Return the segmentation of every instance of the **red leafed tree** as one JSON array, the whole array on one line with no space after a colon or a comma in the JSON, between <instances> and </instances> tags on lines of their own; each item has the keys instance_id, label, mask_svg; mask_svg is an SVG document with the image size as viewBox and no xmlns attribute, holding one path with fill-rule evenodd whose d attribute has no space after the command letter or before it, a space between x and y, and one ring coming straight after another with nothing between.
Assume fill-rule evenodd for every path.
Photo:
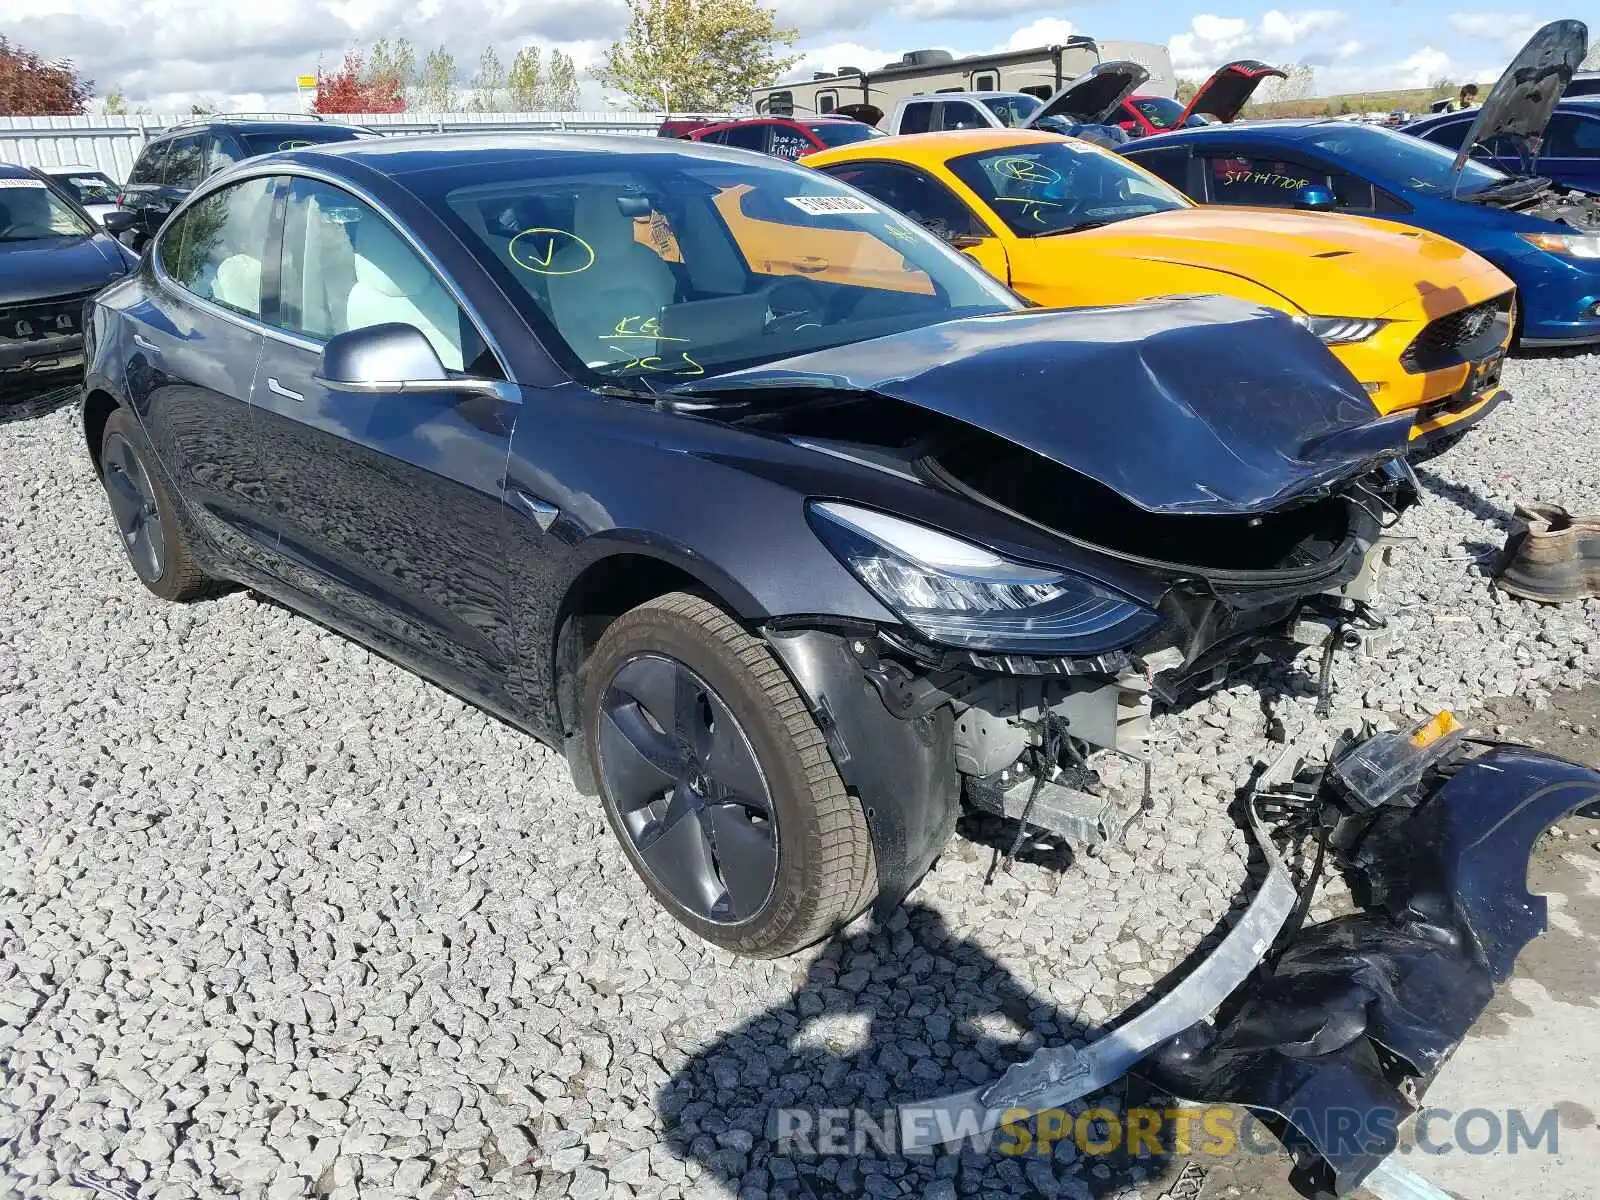
<instances>
[{"instance_id":1,"label":"red leafed tree","mask_svg":"<svg viewBox=\"0 0 1600 1200\"><path fill-rule=\"evenodd\" d=\"M312 111L321 114L372 113L404 112L405 108L403 85L399 78L386 72L375 73L365 68L363 52L353 48L346 53L340 68L330 73L318 70L316 95Z\"/></svg>"},{"instance_id":2,"label":"red leafed tree","mask_svg":"<svg viewBox=\"0 0 1600 1200\"><path fill-rule=\"evenodd\" d=\"M0 115L77 115L85 112L87 100L93 95L92 81L82 80L69 60L50 62L33 52L10 42L0 35Z\"/></svg>"}]
</instances>

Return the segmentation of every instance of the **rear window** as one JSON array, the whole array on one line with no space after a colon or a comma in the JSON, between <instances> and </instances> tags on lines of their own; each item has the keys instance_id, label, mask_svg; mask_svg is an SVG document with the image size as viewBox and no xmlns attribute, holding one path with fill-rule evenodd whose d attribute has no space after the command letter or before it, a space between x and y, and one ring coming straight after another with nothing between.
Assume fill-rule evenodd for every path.
<instances>
[{"instance_id":1,"label":"rear window","mask_svg":"<svg viewBox=\"0 0 1600 1200\"><path fill-rule=\"evenodd\" d=\"M140 154L128 178L128 183L136 185L156 185L162 182L168 143L162 142L147 145Z\"/></svg>"},{"instance_id":2,"label":"rear window","mask_svg":"<svg viewBox=\"0 0 1600 1200\"><path fill-rule=\"evenodd\" d=\"M118 190L113 182L103 174L96 172L76 172L64 174L52 174L52 179L80 204L103 204L116 202Z\"/></svg>"},{"instance_id":3,"label":"rear window","mask_svg":"<svg viewBox=\"0 0 1600 1200\"><path fill-rule=\"evenodd\" d=\"M845 145L883 136L880 130L860 122L821 122L807 126L814 135L829 147Z\"/></svg>"},{"instance_id":4,"label":"rear window","mask_svg":"<svg viewBox=\"0 0 1600 1200\"><path fill-rule=\"evenodd\" d=\"M346 127L309 125L305 129L280 130L238 133L238 139L243 145L247 158L285 150L290 150L312 145L357 140L360 135Z\"/></svg>"},{"instance_id":5,"label":"rear window","mask_svg":"<svg viewBox=\"0 0 1600 1200\"><path fill-rule=\"evenodd\" d=\"M1132 105L1154 129L1163 130L1175 128L1182 118L1184 107L1174 99L1163 97L1141 97L1131 100Z\"/></svg>"}]
</instances>

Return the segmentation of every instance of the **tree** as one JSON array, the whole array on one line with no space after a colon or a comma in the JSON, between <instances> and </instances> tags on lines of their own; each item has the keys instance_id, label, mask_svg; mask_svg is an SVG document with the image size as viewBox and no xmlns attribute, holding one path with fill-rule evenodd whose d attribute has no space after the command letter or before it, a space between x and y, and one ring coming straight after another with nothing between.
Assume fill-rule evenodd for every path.
<instances>
[{"instance_id":1,"label":"tree","mask_svg":"<svg viewBox=\"0 0 1600 1200\"><path fill-rule=\"evenodd\" d=\"M366 110L372 112L405 112L407 91L412 85L415 74L415 53L407 38L401 37L391 44L387 38L380 38L373 45L367 57L361 76L362 85L374 106Z\"/></svg>"},{"instance_id":2,"label":"tree","mask_svg":"<svg viewBox=\"0 0 1600 1200\"><path fill-rule=\"evenodd\" d=\"M624 91L639 107L685 110L724 110L747 101L752 88L768 84L798 61L798 56L778 54L779 47L792 47L797 36L796 29L776 28L774 11L753 0L627 0L630 20L621 38L611 44L594 76L602 85Z\"/></svg>"},{"instance_id":3,"label":"tree","mask_svg":"<svg viewBox=\"0 0 1600 1200\"><path fill-rule=\"evenodd\" d=\"M507 86L513 111L522 112L536 111L545 108L545 87L540 48L536 45L529 45L519 50L514 57L507 79Z\"/></svg>"},{"instance_id":4,"label":"tree","mask_svg":"<svg viewBox=\"0 0 1600 1200\"><path fill-rule=\"evenodd\" d=\"M1183 78L1178 81L1175 94L1176 101L1186 105L1194 97L1198 90L1198 83L1191 78Z\"/></svg>"},{"instance_id":5,"label":"tree","mask_svg":"<svg viewBox=\"0 0 1600 1200\"><path fill-rule=\"evenodd\" d=\"M202 96L198 101L192 103L190 107L190 115L200 116L216 114L219 110L216 102L209 97Z\"/></svg>"},{"instance_id":6,"label":"tree","mask_svg":"<svg viewBox=\"0 0 1600 1200\"><path fill-rule=\"evenodd\" d=\"M479 69L474 81L474 92L473 109L482 112L501 112L501 94L505 85L505 73L495 49L490 46L485 48L480 58Z\"/></svg>"},{"instance_id":7,"label":"tree","mask_svg":"<svg viewBox=\"0 0 1600 1200\"><path fill-rule=\"evenodd\" d=\"M130 110L125 97L121 89L113 87L104 97L101 104L102 114L110 116L120 116L129 115Z\"/></svg>"},{"instance_id":8,"label":"tree","mask_svg":"<svg viewBox=\"0 0 1600 1200\"><path fill-rule=\"evenodd\" d=\"M405 100L388 76L372 83L363 53L357 48L347 51L339 70L327 74L319 67L317 74L317 90L311 111L320 114L404 112Z\"/></svg>"},{"instance_id":9,"label":"tree","mask_svg":"<svg viewBox=\"0 0 1600 1200\"><path fill-rule=\"evenodd\" d=\"M93 95L92 81L81 79L70 60L47 61L36 53L14 44L0 34L0 115L78 115L86 112L87 102Z\"/></svg>"},{"instance_id":10,"label":"tree","mask_svg":"<svg viewBox=\"0 0 1600 1200\"><path fill-rule=\"evenodd\" d=\"M575 111L579 108L580 100L576 65L571 57L558 49L552 52L547 74L546 91L546 104L551 111Z\"/></svg>"},{"instance_id":11,"label":"tree","mask_svg":"<svg viewBox=\"0 0 1600 1200\"><path fill-rule=\"evenodd\" d=\"M424 61L419 78L414 86L414 93L410 98L413 107L424 111L439 112L451 111L455 106L455 96L453 84L455 69L454 56L442 46L429 52Z\"/></svg>"}]
</instances>

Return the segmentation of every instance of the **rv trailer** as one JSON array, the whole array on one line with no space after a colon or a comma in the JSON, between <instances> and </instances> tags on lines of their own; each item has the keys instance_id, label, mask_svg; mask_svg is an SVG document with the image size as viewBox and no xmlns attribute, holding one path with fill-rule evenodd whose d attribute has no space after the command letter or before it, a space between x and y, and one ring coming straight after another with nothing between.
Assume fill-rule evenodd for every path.
<instances>
[{"instance_id":1,"label":"rv trailer","mask_svg":"<svg viewBox=\"0 0 1600 1200\"><path fill-rule=\"evenodd\" d=\"M1101 43L1087 36L1072 36L1063 44L957 58L945 50L918 50L905 53L899 62L868 71L850 65L830 73L816 72L810 80L789 82L753 89L752 102L757 114L816 116L853 108L852 116L869 109L891 112L899 100L915 95L949 92L1023 92L1046 100L1066 82L1104 61L1133 60L1151 72L1142 94L1174 96L1177 81L1166 46L1150 43L1107 40Z\"/></svg>"}]
</instances>

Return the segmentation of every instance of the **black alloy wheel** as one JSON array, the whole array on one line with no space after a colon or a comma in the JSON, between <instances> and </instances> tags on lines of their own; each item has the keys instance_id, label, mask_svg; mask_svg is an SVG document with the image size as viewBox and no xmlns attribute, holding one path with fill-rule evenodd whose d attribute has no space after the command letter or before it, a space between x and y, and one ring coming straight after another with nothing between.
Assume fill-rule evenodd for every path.
<instances>
[{"instance_id":1,"label":"black alloy wheel","mask_svg":"<svg viewBox=\"0 0 1600 1200\"><path fill-rule=\"evenodd\" d=\"M606 790L628 839L656 882L690 913L711 923L728 924L749 920L766 906L777 878L779 830L771 793L748 736L715 690L685 664L664 655L644 654L627 661L613 676L602 699L598 749Z\"/></svg>"},{"instance_id":2,"label":"black alloy wheel","mask_svg":"<svg viewBox=\"0 0 1600 1200\"><path fill-rule=\"evenodd\" d=\"M116 431L106 436L102 452L103 481L115 521L132 565L144 583L153 584L163 577L167 560L167 538L153 486L137 451L125 436Z\"/></svg>"}]
</instances>

